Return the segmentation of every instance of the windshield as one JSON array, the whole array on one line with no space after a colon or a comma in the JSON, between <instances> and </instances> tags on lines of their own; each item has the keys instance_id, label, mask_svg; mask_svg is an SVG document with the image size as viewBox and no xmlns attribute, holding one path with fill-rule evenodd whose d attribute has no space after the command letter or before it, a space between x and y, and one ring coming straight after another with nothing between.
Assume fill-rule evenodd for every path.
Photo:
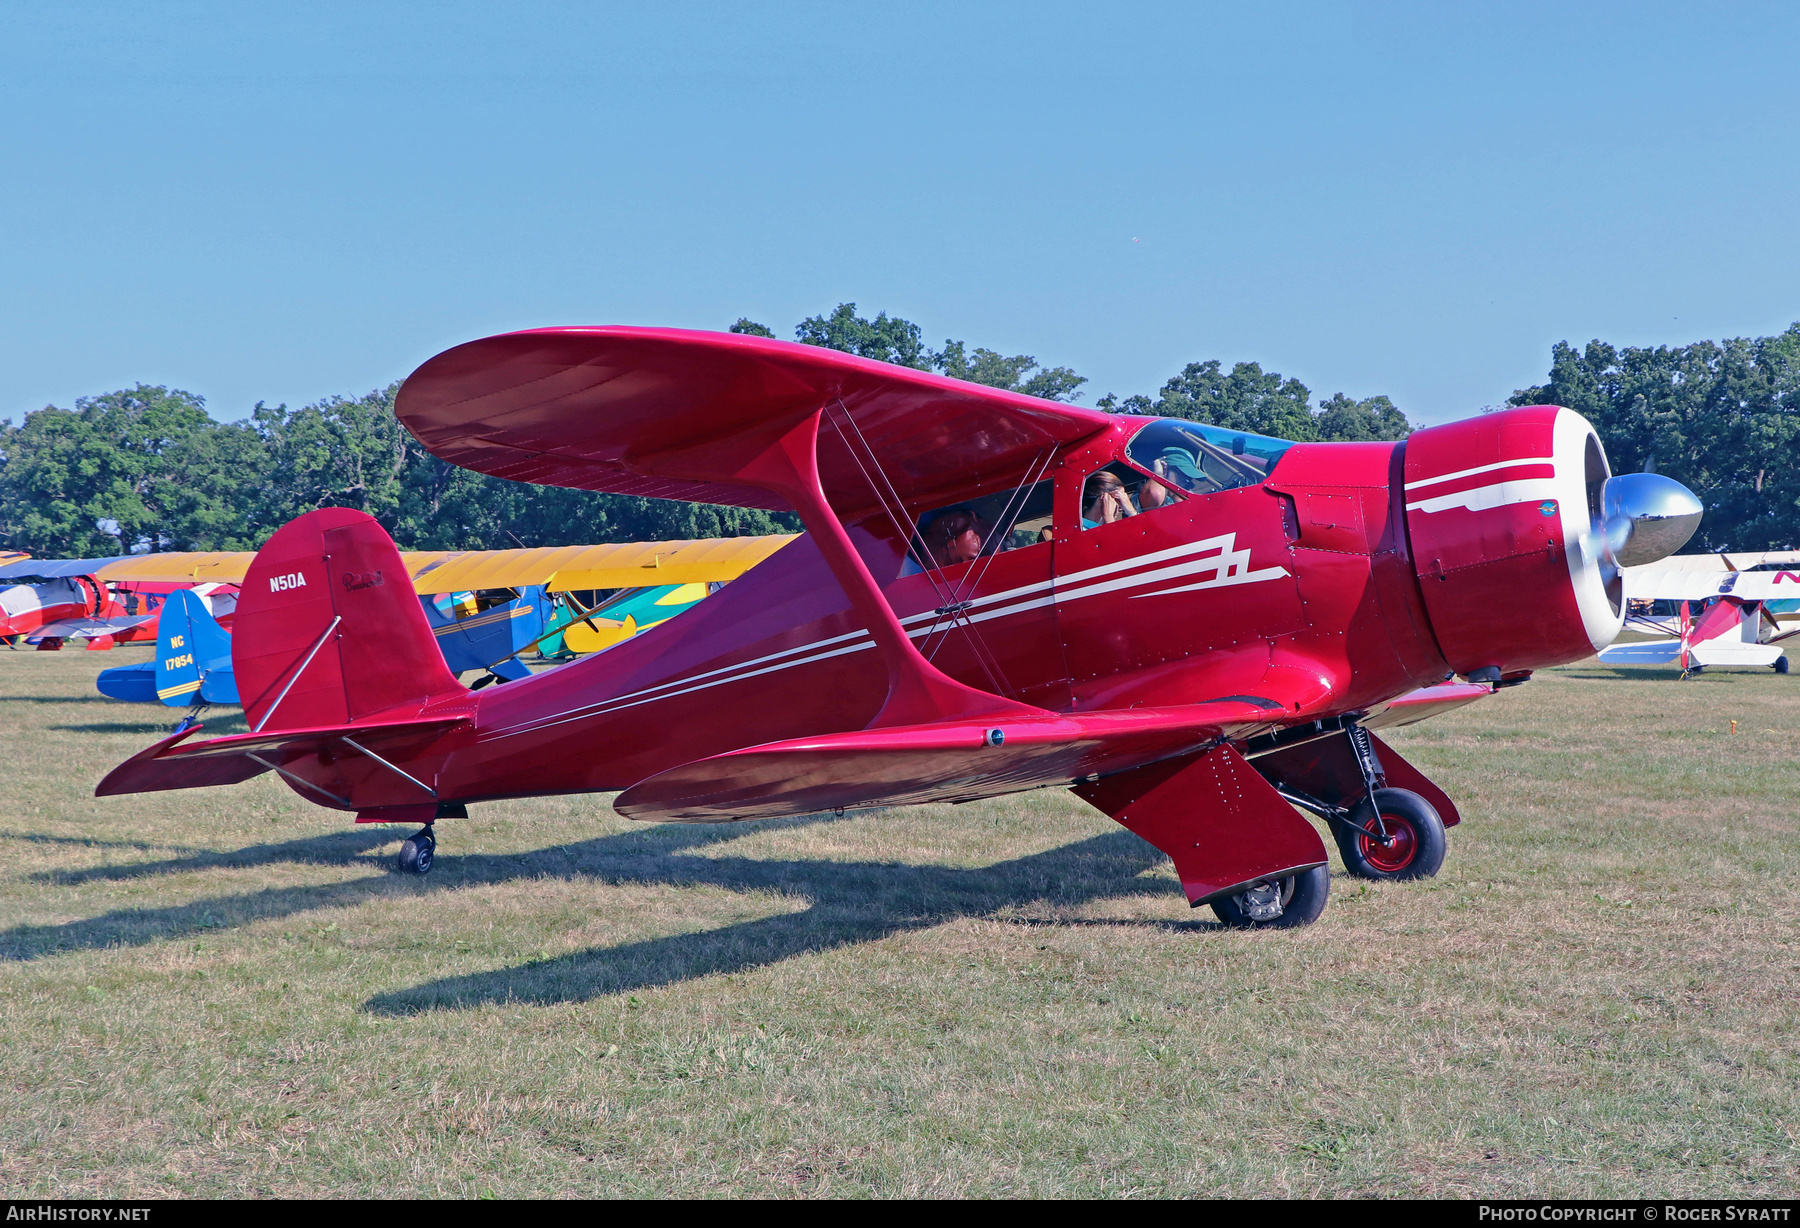
<instances>
[{"instance_id":1,"label":"windshield","mask_svg":"<svg viewBox=\"0 0 1800 1228\"><path fill-rule=\"evenodd\" d=\"M1146 424L1131 440L1126 450L1131 461L1154 475L1190 492L1205 493L1261 483L1287 449L1294 445L1290 441L1175 419L1157 419Z\"/></svg>"}]
</instances>

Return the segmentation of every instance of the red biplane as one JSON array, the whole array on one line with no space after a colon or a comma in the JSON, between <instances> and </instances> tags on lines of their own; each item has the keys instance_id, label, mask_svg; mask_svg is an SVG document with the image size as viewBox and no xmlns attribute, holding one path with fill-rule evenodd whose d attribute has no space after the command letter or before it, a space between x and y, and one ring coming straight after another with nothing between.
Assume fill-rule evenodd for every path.
<instances>
[{"instance_id":1,"label":"red biplane","mask_svg":"<svg viewBox=\"0 0 1800 1228\"><path fill-rule=\"evenodd\" d=\"M137 597L131 596L128 604L94 574L113 559L36 559L19 555L19 560L0 567L0 638L22 637L40 650L59 650L67 638L86 638L91 649L111 649L116 641L154 637L154 613L136 611ZM38 583L6 583L16 578L37 579Z\"/></svg>"},{"instance_id":2,"label":"red biplane","mask_svg":"<svg viewBox=\"0 0 1800 1228\"><path fill-rule=\"evenodd\" d=\"M435 819L463 815L468 802L620 789L616 809L634 819L724 821L984 797L1065 786L1172 857L1186 896L1237 925L1301 925L1317 917L1329 892L1324 843L1296 806L1328 820L1354 873L1398 879L1436 872L1456 806L1371 730L1457 704L1609 644L1622 624L1617 547L1673 539L1666 514L1633 518L1629 478L1611 479L1598 438L1581 416L1554 406L1519 408L1414 433L1405 443L1296 444L1182 421L1108 415L797 344L726 334L606 327L538 330L473 341L429 360L401 388L396 413L434 455L478 471L530 483L798 512L808 531L712 599L600 655L474 694L448 674L393 544L371 518L343 508L311 512L279 530L249 567L237 616L233 663L252 733L197 742L183 729L117 767L96 789L102 795L233 783L274 769L302 795L374 822L423 822L401 849L402 868L429 869Z\"/></svg>"}]
</instances>

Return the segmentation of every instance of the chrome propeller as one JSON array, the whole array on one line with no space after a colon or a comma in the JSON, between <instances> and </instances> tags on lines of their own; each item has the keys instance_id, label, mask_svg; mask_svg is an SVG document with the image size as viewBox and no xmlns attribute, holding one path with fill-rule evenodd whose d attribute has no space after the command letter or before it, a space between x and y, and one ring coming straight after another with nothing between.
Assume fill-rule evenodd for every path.
<instances>
[{"instance_id":1,"label":"chrome propeller","mask_svg":"<svg viewBox=\"0 0 1800 1228\"><path fill-rule=\"evenodd\" d=\"M1682 484L1654 472L1612 476L1603 483L1600 496L1600 513L1578 543L1585 557L1599 564L1609 580L1618 569L1653 563L1675 553L1692 537L1705 511L1699 499Z\"/></svg>"}]
</instances>

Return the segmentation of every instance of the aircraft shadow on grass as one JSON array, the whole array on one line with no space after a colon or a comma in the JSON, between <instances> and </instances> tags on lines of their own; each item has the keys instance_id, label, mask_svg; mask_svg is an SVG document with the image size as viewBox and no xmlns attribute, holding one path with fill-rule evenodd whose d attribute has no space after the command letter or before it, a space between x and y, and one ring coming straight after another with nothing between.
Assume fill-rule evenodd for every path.
<instances>
[{"instance_id":1,"label":"aircraft shadow on grass","mask_svg":"<svg viewBox=\"0 0 1800 1228\"><path fill-rule=\"evenodd\" d=\"M18 926L0 933L0 960L27 961L73 950L138 945L327 908L352 906L396 887L427 891L550 876L632 886L714 886L736 891L771 891L806 899L810 906L799 911L697 932L587 950L478 974L451 977L375 996L363 1005L372 1013L401 1015L434 1009L466 1009L490 1003L550 1004L577 1001L774 964L792 957L1040 903L1066 907L1105 898L1179 895L1174 881L1142 874L1165 860L1157 850L1125 830L1111 832L1040 853L974 869L889 863L681 856L675 854L743 836L743 826L663 825L520 854L443 855L429 880L403 879L387 872L343 883L279 888L161 908L126 909L59 925ZM68 885L213 868L290 863L355 865L395 838L394 832L359 829L226 853L202 852L162 861L37 874L36 879ZM1205 923L1124 922L1172 929L1213 928ZM831 820L783 820L780 827Z\"/></svg>"},{"instance_id":2,"label":"aircraft shadow on grass","mask_svg":"<svg viewBox=\"0 0 1800 1228\"><path fill-rule=\"evenodd\" d=\"M1676 668L1665 669L1640 666L1614 666L1594 665L1565 669L1559 672L1565 677L1583 681L1633 682L1651 682L1668 683L1680 680L1680 670Z\"/></svg>"}]
</instances>

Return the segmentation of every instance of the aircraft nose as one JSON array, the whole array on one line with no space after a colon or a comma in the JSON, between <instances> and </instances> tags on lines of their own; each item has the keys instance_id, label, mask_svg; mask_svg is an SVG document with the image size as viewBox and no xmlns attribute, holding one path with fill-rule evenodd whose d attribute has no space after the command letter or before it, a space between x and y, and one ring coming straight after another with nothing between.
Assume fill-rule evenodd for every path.
<instances>
[{"instance_id":1,"label":"aircraft nose","mask_svg":"<svg viewBox=\"0 0 1800 1228\"><path fill-rule=\"evenodd\" d=\"M1699 499L1682 484L1656 473L1639 473L1613 476L1605 481L1602 492L1602 510L1606 540L1619 566L1636 566L1656 562L1676 552L1688 541L1699 525L1704 509Z\"/></svg>"}]
</instances>

